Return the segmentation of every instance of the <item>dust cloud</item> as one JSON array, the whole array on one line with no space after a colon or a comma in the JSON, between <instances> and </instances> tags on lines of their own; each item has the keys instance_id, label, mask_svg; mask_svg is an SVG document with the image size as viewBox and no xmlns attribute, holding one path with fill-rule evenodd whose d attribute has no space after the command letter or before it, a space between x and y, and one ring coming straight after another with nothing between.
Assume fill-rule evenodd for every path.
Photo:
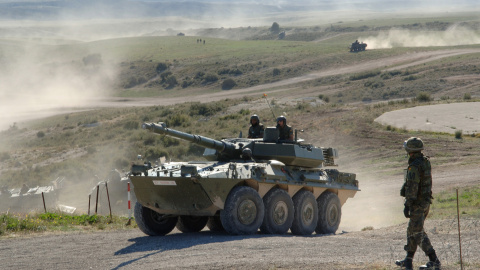
<instances>
[{"instance_id":1,"label":"dust cloud","mask_svg":"<svg viewBox=\"0 0 480 270\"><path fill-rule=\"evenodd\" d=\"M407 222L403 215L403 199L399 193L400 188L403 183L402 179L395 180L379 179L374 179L361 174L357 174L361 191L357 192L354 198L349 198L342 208L342 218L339 231L358 231L368 227L372 227L376 229Z\"/></svg>"},{"instance_id":2,"label":"dust cloud","mask_svg":"<svg viewBox=\"0 0 480 270\"><path fill-rule=\"evenodd\" d=\"M456 46L463 45L480 44L480 33L468 28L457 25L454 25L444 31L414 31L403 29L392 29L389 31L382 31L377 36L361 37L358 40L368 44L368 49L386 49L398 47L415 47Z\"/></svg>"},{"instance_id":3,"label":"dust cloud","mask_svg":"<svg viewBox=\"0 0 480 270\"><path fill-rule=\"evenodd\" d=\"M5 44L0 44L0 98L0 131L19 122L26 120L40 118L58 113L65 109L88 106L91 99L96 99L108 95L111 83L117 74L113 68L101 60L101 55L97 55L96 61L85 61L84 57L88 55L78 55L71 58L65 56L58 50L60 47L27 41L12 41L13 45Z\"/></svg>"}]
</instances>

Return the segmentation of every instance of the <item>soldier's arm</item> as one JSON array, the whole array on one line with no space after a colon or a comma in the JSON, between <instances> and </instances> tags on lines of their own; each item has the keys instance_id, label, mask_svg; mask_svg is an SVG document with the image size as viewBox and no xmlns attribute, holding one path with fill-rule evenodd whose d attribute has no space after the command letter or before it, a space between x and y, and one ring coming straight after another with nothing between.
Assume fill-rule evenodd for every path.
<instances>
[{"instance_id":1,"label":"soldier's arm","mask_svg":"<svg viewBox=\"0 0 480 270\"><path fill-rule=\"evenodd\" d=\"M418 167L414 166L409 166L407 172L405 186L405 198L406 200L405 205L411 206L412 203L417 199L419 183L420 183L420 176Z\"/></svg>"},{"instance_id":2,"label":"soldier's arm","mask_svg":"<svg viewBox=\"0 0 480 270\"><path fill-rule=\"evenodd\" d=\"M294 140L293 133L293 128L291 128L289 129L288 140L294 141L292 140Z\"/></svg>"}]
</instances>

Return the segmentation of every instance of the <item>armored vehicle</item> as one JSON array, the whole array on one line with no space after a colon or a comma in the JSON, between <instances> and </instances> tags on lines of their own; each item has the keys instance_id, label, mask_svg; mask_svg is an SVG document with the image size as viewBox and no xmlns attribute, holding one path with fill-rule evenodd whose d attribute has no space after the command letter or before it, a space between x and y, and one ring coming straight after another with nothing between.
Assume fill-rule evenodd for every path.
<instances>
[{"instance_id":1,"label":"armored vehicle","mask_svg":"<svg viewBox=\"0 0 480 270\"><path fill-rule=\"evenodd\" d=\"M206 161L172 162L151 166L150 162L142 165L132 165L131 178L137 200L134 211L134 216L140 230L151 236L169 234L175 227L182 232L196 232L201 230L207 225L211 231L225 231L231 234L252 234L258 231L268 234L283 234L289 231L294 235L327 234L335 233L339 226L341 218L341 206L359 190L356 174L340 172L335 169L327 169L326 166L333 166L337 151L332 148L321 148L305 143L295 135L295 141L278 141L278 130L274 127L266 127L263 139L236 138L219 140L181 132L167 127L164 123L144 123L142 127L150 131L186 140L206 148L204 154Z\"/></svg>"},{"instance_id":2,"label":"armored vehicle","mask_svg":"<svg viewBox=\"0 0 480 270\"><path fill-rule=\"evenodd\" d=\"M352 52L365 51L365 50L367 46L367 44L362 42L360 44L357 39L356 41L351 44L350 48L350 52Z\"/></svg>"}]
</instances>

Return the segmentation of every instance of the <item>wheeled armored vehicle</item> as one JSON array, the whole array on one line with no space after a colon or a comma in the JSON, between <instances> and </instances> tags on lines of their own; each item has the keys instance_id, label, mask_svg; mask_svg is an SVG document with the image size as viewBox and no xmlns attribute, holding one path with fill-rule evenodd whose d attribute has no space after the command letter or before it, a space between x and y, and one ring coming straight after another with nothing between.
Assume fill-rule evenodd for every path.
<instances>
[{"instance_id":1,"label":"wheeled armored vehicle","mask_svg":"<svg viewBox=\"0 0 480 270\"><path fill-rule=\"evenodd\" d=\"M331 234L337 232L341 219L341 208L348 198L353 198L359 188L355 174L341 172L328 166L335 166L334 161L338 152L333 148L323 148L304 143L295 133L295 141L278 141L278 130L274 127L266 127L263 139L231 138L220 141L167 128L164 123L144 123L141 127L152 132L186 140L206 148L204 154L207 161L173 162L153 166L149 163L138 165L132 165L131 178L137 200L134 212L134 216L140 230L151 236L169 234L175 227L182 232L198 232L206 226L212 231L220 231L224 230L230 234L252 234L258 231L268 234L285 234L290 230L294 235Z\"/></svg>"},{"instance_id":2,"label":"wheeled armored vehicle","mask_svg":"<svg viewBox=\"0 0 480 270\"><path fill-rule=\"evenodd\" d=\"M351 44L350 48L350 52L354 52L365 51L367 46L367 44L362 42L360 44L357 39L356 41Z\"/></svg>"}]
</instances>

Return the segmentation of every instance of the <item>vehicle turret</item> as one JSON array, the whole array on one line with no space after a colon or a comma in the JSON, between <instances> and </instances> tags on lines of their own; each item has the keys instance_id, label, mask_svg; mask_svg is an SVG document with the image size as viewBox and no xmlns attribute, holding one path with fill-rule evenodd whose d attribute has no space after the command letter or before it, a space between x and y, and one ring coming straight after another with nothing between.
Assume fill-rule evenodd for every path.
<instances>
[{"instance_id":1,"label":"vehicle turret","mask_svg":"<svg viewBox=\"0 0 480 270\"><path fill-rule=\"evenodd\" d=\"M250 139L242 138L224 139L220 141L199 135L195 135L167 128L165 123L160 122L158 123L143 123L142 128L158 134L166 135L191 142L206 148L203 156L208 160L229 161L239 159L268 160L276 160L290 166L298 166L310 168L321 166L321 165L330 166L334 166L334 158L338 157L336 149L331 148L322 148L307 144L303 144L303 141L296 138L294 141L278 141L278 132L275 127L266 127L263 139Z\"/></svg>"}]
</instances>

